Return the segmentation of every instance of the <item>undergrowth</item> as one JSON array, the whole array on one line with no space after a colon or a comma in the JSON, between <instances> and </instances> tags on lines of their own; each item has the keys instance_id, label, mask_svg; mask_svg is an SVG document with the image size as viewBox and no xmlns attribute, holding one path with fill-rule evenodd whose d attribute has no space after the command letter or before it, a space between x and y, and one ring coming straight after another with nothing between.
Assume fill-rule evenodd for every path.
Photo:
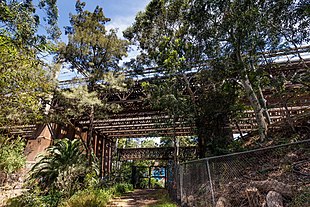
<instances>
[{"instance_id":1,"label":"undergrowth","mask_svg":"<svg viewBox=\"0 0 310 207\"><path fill-rule=\"evenodd\" d=\"M297 207L306 206L310 206L310 188L309 186L305 188L299 193L298 194L292 201L289 206L290 207Z\"/></svg>"},{"instance_id":2,"label":"undergrowth","mask_svg":"<svg viewBox=\"0 0 310 207\"><path fill-rule=\"evenodd\" d=\"M94 188L87 188L83 190L77 191L74 195L67 199L62 199L63 202L59 202L61 199L58 197L55 200L54 196L44 196L33 193L28 192L18 197L12 199L8 201L7 207L105 207L109 201L112 197L119 196L125 193L129 192L133 190L133 188L131 184L124 183L120 183L106 189ZM61 194L56 194L61 197Z\"/></svg>"},{"instance_id":3,"label":"undergrowth","mask_svg":"<svg viewBox=\"0 0 310 207\"><path fill-rule=\"evenodd\" d=\"M159 200L156 204L151 205L150 207L177 207L177 205L171 201L171 200L168 195L168 194L163 191L159 191L156 196Z\"/></svg>"}]
</instances>

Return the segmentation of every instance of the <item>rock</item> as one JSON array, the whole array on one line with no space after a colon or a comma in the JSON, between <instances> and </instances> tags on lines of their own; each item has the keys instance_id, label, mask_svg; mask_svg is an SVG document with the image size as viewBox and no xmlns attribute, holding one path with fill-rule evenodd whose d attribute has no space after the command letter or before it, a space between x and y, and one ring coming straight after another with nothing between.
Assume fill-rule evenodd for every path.
<instances>
[{"instance_id":1,"label":"rock","mask_svg":"<svg viewBox=\"0 0 310 207\"><path fill-rule=\"evenodd\" d=\"M273 191L269 191L266 197L266 199L267 207L283 207L283 200L282 195L277 192Z\"/></svg>"},{"instance_id":2,"label":"rock","mask_svg":"<svg viewBox=\"0 0 310 207\"><path fill-rule=\"evenodd\" d=\"M228 202L226 198L222 197L220 197L217 202L216 205L216 207L231 207L230 203Z\"/></svg>"},{"instance_id":3,"label":"rock","mask_svg":"<svg viewBox=\"0 0 310 207\"><path fill-rule=\"evenodd\" d=\"M259 191L264 192L275 191L279 193L284 196L288 197L292 197L293 193L293 187L284 183L271 179L267 179L269 180L261 181L254 181L250 182L250 186L256 187Z\"/></svg>"}]
</instances>

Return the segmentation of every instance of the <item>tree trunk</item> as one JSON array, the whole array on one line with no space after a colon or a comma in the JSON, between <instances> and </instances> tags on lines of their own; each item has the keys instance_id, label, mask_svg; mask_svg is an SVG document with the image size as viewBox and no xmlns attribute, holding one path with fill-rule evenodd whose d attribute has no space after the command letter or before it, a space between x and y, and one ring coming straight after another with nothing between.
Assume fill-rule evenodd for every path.
<instances>
[{"instance_id":1,"label":"tree trunk","mask_svg":"<svg viewBox=\"0 0 310 207\"><path fill-rule=\"evenodd\" d=\"M296 130L294 126L292 118L290 114L290 112L288 108L287 101L288 103L288 100L284 101L283 102L283 98L281 96L281 100L284 106L285 112L285 116L286 120L290 126L293 132L296 132Z\"/></svg>"},{"instance_id":2,"label":"tree trunk","mask_svg":"<svg viewBox=\"0 0 310 207\"><path fill-rule=\"evenodd\" d=\"M283 200L282 195L277 192L273 191L269 191L266 197L266 202L268 207L283 207Z\"/></svg>"},{"instance_id":3,"label":"tree trunk","mask_svg":"<svg viewBox=\"0 0 310 207\"><path fill-rule=\"evenodd\" d=\"M203 119L199 118L197 118L195 124L197 128L198 144L198 157L200 158L204 158L206 153L206 148L207 132L206 132Z\"/></svg>"},{"instance_id":4,"label":"tree trunk","mask_svg":"<svg viewBox=\"0 0 310 207\"><path fill-rule=\"evenodd\" d=\"M89 118L89 126L87 140L87 150L88 164L91 165L92 157L91 158L92 154L92 148L93 132L94 115L94 107L92 104L90 113Z\"/></svg>"},{"instance_id":5,"label":"tree trunk","mask_svg":"<svg viewBox=\"0 0 310 207\"><path fill-rule=\"evenodd\" d=\"M255 93L248 77L249 76L245 76L245 78L241 80L243 86L245 90L250 102L252 107L253 107L255 115L259 130L260 140L263 141L266 139L267 131L268 127L263 114L263 108L262 108L258 99Z\"/></svg>"},{"instance_id":6,"label":"tree trunk","mask_svg":"<svg viewBox=\"0 0 310 207\"><path fill-rule=\"evenodd\" d=\"M258 85L259 99L261 105L263 109L263 113L269 125L273 122L272 121L268 112L266 101L266 99L265 99L261 88L260 85Z\"/></svg>"},{"instance_id":7,"label":"tree trunk","mask_svg":"<svg viewBox=\"0 0 310 207\"><path fill-rule=\"evenodd\" d=\"M61 68L61 64L58 63L57 65L56 63L52 70L52 74L50 79L52 82L56 82L59 76ZM45 104L44 114L48 115L50 110L52 101L54 97L54 94L49 94L48 96L46 106Z\"/></svg>"}]
</instances>

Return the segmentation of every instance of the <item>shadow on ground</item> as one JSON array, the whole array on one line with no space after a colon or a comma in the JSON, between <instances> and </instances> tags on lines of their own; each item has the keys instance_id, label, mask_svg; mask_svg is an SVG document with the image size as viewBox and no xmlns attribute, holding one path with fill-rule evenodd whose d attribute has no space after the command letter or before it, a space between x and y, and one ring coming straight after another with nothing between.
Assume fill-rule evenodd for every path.
<instances>
[{"instance_id":1,"label":"shadow on ground","mask_svg":"<svg viewBox=\"0 0 310 207\"><path fill-rule=\"evenodd\" d=\"M122 196L118 198L114 198L110 203L108 206L109 207L144 207L148 206L153 205L159 202L160 197L159 199L158 195L163 194L164 189L137 189L132 192L125 194Z\"/></svg>"}]
</instances>

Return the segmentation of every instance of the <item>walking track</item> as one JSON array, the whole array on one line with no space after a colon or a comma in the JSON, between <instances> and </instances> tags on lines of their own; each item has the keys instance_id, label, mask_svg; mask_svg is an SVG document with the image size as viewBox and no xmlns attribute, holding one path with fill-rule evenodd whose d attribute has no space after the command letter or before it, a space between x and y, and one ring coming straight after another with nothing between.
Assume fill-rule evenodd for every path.
<instances>
[{"instance_id":1,"label":"walking track","mask_svg":"<svg viewBox=\"0 0 310 207\"><path fill-rule=\"evenodd\" d=\"M118 198L114 198L107 207L144 207L151 206L159 202L160 197L158 196L161 192L162 194L163 189L137 189L132 192L126 194Z\"/></svg>"}]
</instances>

